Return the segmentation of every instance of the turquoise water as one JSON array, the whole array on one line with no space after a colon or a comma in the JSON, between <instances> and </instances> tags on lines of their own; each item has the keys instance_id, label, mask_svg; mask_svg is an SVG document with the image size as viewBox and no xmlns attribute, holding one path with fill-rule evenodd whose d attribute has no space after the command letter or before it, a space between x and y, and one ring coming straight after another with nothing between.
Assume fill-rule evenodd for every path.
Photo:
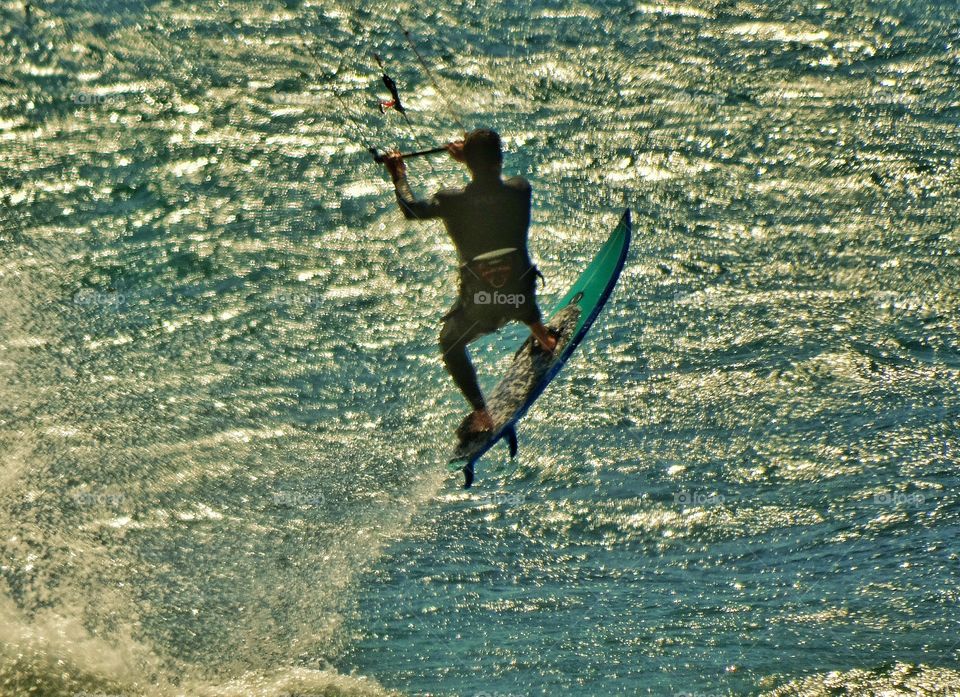
<instances>
[{"instance_id":1,"label":"turquoise water","mask_svg":"<svg viewBox=\"0 0 960 697\"><path fill-rule=\"evenodd\" d=\"M960 695L960 503L957 492L960 350L960 4L933 0L436 3L363 4L326 1L38 2L26 24L21 2L0 1L0 315L0 695L445 695ZM547 278L546 307L575 279L627 205L634 210L635 240L619 286L579 352L521 425L519 458L510 464L500 448L480 464L476 488L464 492L442 462L465 406L441 367L436 344L440 316L454 297L453 251L440 226L407 224L396 210L388 181L364 147L434 145L458 134L452 117L393 21L409 29L459 119L502 131L509 170L531 179L536 200L531 249ZM474 354L486 386L524 334L516 327L478 343ZM369 52L379 51L407 98L411 126L375 105L385 95ZM419 192L464 180L456 164L443 157L410 165Z\"/></svg>"}]
</instances>

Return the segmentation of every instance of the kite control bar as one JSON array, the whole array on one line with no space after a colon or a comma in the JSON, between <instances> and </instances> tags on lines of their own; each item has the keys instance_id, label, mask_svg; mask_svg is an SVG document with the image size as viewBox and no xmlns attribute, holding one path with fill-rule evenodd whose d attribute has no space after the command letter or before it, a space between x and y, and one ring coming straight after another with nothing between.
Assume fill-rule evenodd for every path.
<instances>
[{"instance_id":1,"label":"kite control bar","mask_svg":"<svg viewBox=\"0 0 960 697\"><path fill-rule=\"evenodd\" d=\"M446 145L408 153L401 153L400 157L404 159L418 157L445 152L447 152L449 148ZM370 153L376 163L381 164L385 162L385 155L380 153L374 148L369 148Z\"/></svg>"}]
</instances>

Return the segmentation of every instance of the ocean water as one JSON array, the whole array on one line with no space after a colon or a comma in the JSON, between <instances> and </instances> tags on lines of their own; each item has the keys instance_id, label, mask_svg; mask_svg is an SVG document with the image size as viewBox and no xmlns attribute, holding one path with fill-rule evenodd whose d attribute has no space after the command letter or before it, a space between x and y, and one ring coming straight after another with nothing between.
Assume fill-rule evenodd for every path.
<instances>
[{"instance_id":1,"label":"ocean water","mask_svg":"<svg viewBox=\"0 0 960 697\"><path fill-rule=\"evenodd\" d=\"M42 1L25 18L22 1L1 0L0 22L0 694L11 697L395 695L495 697L538 695L960 695L960 5L954 0L679 0L675 2L341 2L332 0ZM423 148L458 136L457 118L468 128L492 125L505 137L508 173L528 176L535 190L531 249L547 279L541 302L548 309L591 257L626 206L634 210L635 241L617 290L577 355L522 423L517 460L497 449L480 464L476 486L467 492L442 464L465 405L441 367L436 342L440 316L455 295L453 250L439 225L405 223L367 146ZM489 387L524 333L515 326L474 345L483 384ZM464 181L463 169L442 157L410 163L412 182L421 194ZM380 53L407 102L410 122L375 105L385 95L371 52ZM409 30L434 79L421 66L400 28Z\"/></svg>"}]
</instances>

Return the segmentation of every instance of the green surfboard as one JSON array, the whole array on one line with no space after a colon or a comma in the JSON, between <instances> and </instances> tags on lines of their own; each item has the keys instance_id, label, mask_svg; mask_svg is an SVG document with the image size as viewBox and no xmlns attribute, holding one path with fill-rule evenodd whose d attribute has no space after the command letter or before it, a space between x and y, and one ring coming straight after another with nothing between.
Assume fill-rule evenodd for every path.
<instances>
[{"instance_id":1,"label":"green surfboard","mask_svg":"<svg viewBox=\"0 0 960 697\"><path fill-rule=\"evenodd\" d=\"M631 210L627 209L606 241L577 280L555 306L546 324L559 332L558 346L550 355L538 349L529 339L517 352L505 374L487 399L487 406L494 420L494 429L489 435L459 443L453 448L449 460L450 470L463 469L466 489L473 483L476 462L500 440L506 440L512 458L517 451L516 425L564 365L596 319L616 284L626 260L632 233Z\"/></svg>"}]
</instances>

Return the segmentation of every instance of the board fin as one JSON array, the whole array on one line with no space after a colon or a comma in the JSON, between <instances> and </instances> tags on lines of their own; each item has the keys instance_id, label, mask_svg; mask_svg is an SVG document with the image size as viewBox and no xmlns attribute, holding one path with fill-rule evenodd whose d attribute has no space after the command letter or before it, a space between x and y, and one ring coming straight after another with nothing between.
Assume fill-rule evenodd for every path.
<instances>
[{"instance_id":1,"label":"board fin","mask_svg":"<svg viewBox=\"0 0 960 697\"><path fill-rule=\"evenodd\" d=\"M518 451L518 443L515 428L512 426L505 430L503 437L506 439L508 445L510 457L511 459L515 457Z\"/></svg>"},{"instance_id":2,"label":"board fin","mask_svg":"<svg viewBox=\"0 0 960 697\"><path fill-rule=\"evenodd\" d=\"M468 463L467 465L462 468L464 474L465 480L463 487L465 489L469 489L472 485L474 478L474 467L472 463Z\"/></svg>"}]
</instances>

